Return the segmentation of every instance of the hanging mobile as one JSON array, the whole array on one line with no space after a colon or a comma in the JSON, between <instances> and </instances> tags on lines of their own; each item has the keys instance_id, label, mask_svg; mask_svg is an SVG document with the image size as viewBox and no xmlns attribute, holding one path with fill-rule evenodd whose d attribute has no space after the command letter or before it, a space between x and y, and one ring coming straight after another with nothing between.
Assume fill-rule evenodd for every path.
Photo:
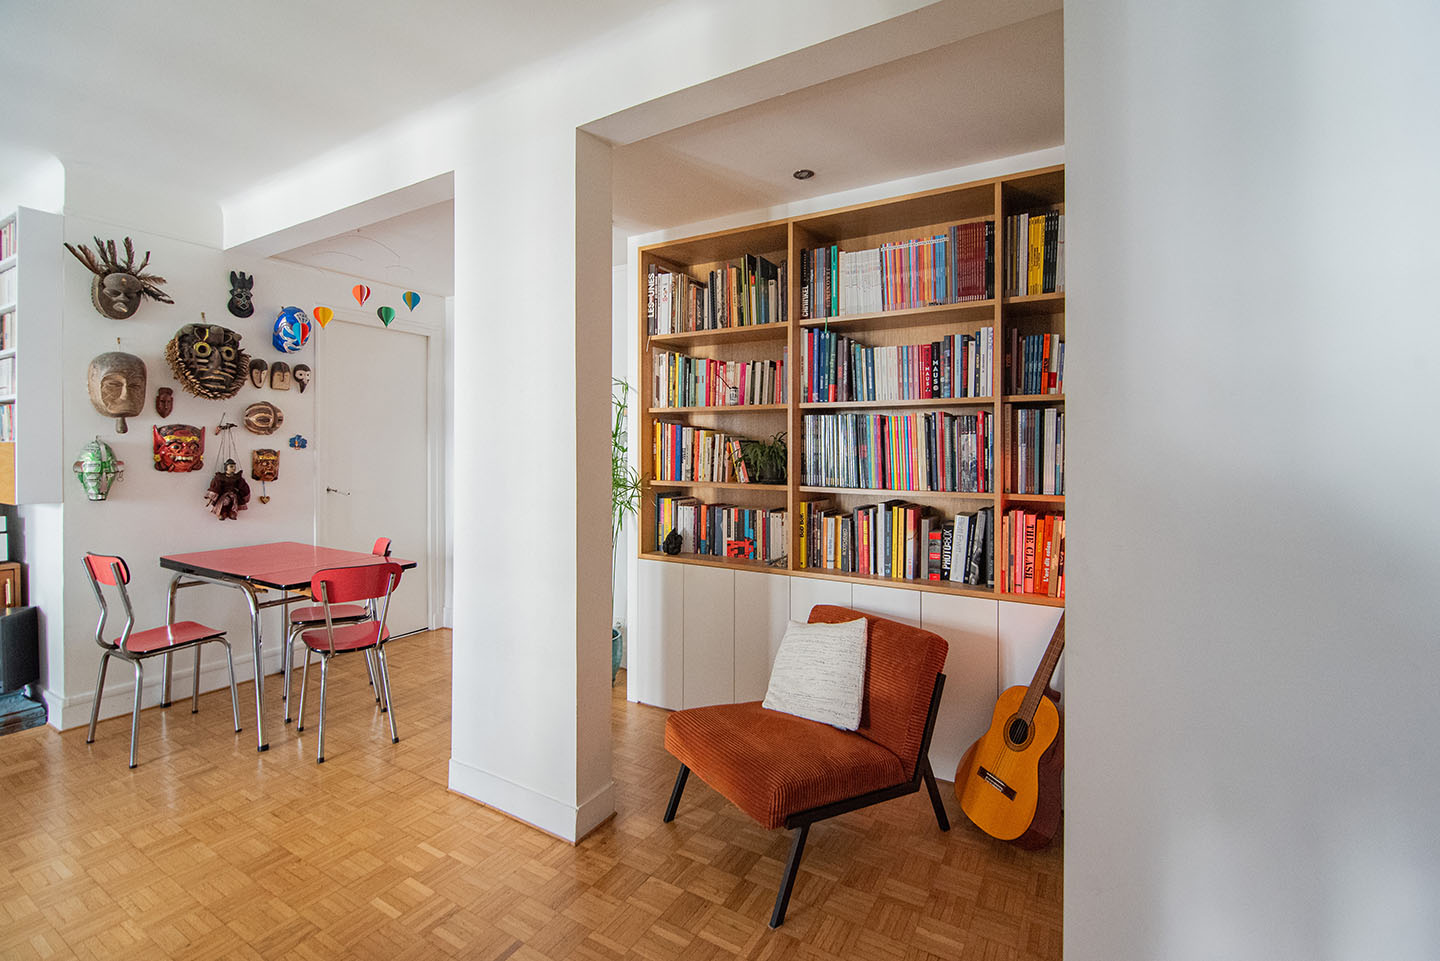
<instances>
[{"instance_id":1,"label":"hanging mobile","mask_svg":"<svg viewBox=\"0 0 1440 961\"><path fill-rule=\"evenodd\" d=\"M239 426L228 421L228 415L222 415L221 422L213 429L219 437L218 454L222 467L215 474L204 497L209 510L221 520L238 518L238 512L248 508L250 489L237 462L238 455L232 431Z\"/></svg>"}]
</instances>

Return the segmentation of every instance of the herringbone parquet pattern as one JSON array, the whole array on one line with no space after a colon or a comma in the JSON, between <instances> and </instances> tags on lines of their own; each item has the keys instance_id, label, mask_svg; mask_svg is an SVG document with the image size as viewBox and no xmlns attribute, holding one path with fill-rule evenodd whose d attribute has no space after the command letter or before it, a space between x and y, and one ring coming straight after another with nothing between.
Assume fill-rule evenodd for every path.
<instances>
[{"instance_id":1,"label":"herringbone parquet pattern","mask_svg":"<svg viewBox=\"0 0 1440 961\"><path fill-rule=\"evenodd\" d=\"M443 631L402 639L390 649L401 742L393 746L366 684L361 658L340 659L332 675L325 765L314 764L313 726L300 736L276 723L267 755L255 753L251 718L239 736L229 729L228 692L204 695L198 716L184 702L142 713L139 768L127 770L128 716L101 723L95 745L85 745L83 728L59 734L46 727L0 737L0 959L513 959L517 961L868 959L879 961L1050 959L1061 957L1061 851L1022 852L986 838L964 820L947 785L942 785L955 827L942 835L922 794L818 824L812 832L784 928L765 927L789 844L785 832L764 832L693 777L673 825L660 822L677 765L661 748L664 711L627 703L618 687L613 710L617 817L573 847L444 789L449 751L450 635Z\"/></svg>"}]
</instances>

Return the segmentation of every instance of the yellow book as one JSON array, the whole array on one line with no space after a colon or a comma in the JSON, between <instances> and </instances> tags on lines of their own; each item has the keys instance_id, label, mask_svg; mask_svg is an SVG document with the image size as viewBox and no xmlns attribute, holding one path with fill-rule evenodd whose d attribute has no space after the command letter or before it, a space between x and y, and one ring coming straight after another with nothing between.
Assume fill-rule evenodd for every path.
<instances>
[{"instance_id":1,"label":"yellow book","mask_svg":"<svg viewBox=\"0 0 1440 961\"><path fill-rule=\"evenodd\" d=\"M1029 258L1028 263L1027 294L1037 294L1043 290L1044 236L1044 215L1030 216L1029 227Z\"/></svg>"}]
</instances>

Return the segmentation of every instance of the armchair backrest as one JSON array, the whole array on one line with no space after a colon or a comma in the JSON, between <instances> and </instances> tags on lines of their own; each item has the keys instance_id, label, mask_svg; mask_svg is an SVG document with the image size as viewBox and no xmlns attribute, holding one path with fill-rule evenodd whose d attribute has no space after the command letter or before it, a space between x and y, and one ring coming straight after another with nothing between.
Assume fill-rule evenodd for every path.
<instances>
[{"instance_id":1,"label":"armchair backrest","mask_svg":"<svg viewBox=\"0 0 1440 961\"><path fill-rule=\"evenodd\" d=\"M863 617L867 619L868 645L861 721L857 733L895 753L908 770L914 770L925 735L928 716L937 676L942 672L948 651L948 642L932 632L849 608L830 605L815 605L810 614L809 623L838 623Z\"/></svg>"}]
</instances>

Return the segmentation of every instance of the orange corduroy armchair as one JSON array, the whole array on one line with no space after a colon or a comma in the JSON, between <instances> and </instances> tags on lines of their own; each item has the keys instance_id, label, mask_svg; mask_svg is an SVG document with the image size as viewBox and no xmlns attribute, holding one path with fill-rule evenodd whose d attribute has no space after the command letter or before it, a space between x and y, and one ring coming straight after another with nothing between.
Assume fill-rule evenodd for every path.
<instances>
[{"instance_id":1,"label":"orange corduroy armchair","mask_svg":"<svg viewBox=\"0 0 1440 961\"><path fill-rule=\"evenodd\" d=\"M942 831L950 826L927 755L943 686L947 642L934 633L847 608L818 604L810 613L810 623L841 623L863 617L868 621L863 703L859 728L853 732L763 707L759 701L680 710L666 719L665 748L682 762L663 821L672 822L690 771L766 828L791 828L796 832L769 926L782 925L811 823L926 788Z\"/></svg>"}]
</instances>

